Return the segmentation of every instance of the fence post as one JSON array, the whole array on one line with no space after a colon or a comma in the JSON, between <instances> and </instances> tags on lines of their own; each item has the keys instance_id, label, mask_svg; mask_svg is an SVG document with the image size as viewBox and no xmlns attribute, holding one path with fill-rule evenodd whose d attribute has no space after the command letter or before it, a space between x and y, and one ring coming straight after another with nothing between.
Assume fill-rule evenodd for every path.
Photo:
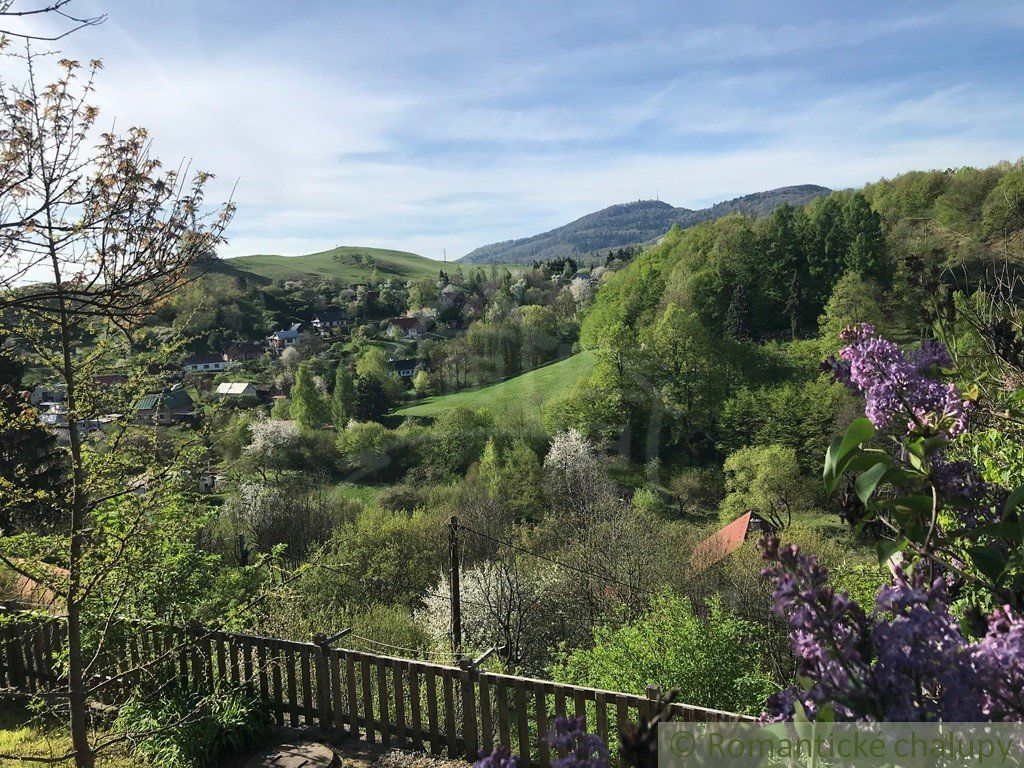
<instances>
[{"instance_id":1,"label":"fence post","mask_svg":"<svg viewBox=\"0 0 1024 768\"><path fill-rule=\"evenodd\" d=\"M329 644L327 636L322 633L316 633L311 640L318 650L310 655L313 657L317 684L317 704L319 725L322 731L326 731L330 729L333 722L333 714L331 708L330 677L329 666Z\"/></svg>"},{"instance_id":2,"label":"fence post","mask_svg":"<svg viewBox=\"0 0 1024 768\"><path fill-rule=\"evenodd\" d=\"M18 630L24 626L19 624L9 624L4 628L7 663L7 670L9 685L16 690L24 689L26 683L21 641L22 637Z\"/></svg>"}]
</instances>

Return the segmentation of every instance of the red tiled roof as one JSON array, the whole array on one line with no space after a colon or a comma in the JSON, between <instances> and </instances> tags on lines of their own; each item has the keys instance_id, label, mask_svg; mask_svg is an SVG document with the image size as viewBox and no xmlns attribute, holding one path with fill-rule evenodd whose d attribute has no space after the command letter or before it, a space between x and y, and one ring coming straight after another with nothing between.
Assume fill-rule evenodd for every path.
<instances>
[{"instance_id":1,"label":"red tiled roof","mask_svg":"<svg viewBox=\"0 0 1024 768\"><path fill-rule=\"evenodd\" d=\"M741 546L746 541L752 513L748 512L725 526L696 546L691 556L690 565L690 573L700 573L721 560Z\"/></svg>"}]
</instances>

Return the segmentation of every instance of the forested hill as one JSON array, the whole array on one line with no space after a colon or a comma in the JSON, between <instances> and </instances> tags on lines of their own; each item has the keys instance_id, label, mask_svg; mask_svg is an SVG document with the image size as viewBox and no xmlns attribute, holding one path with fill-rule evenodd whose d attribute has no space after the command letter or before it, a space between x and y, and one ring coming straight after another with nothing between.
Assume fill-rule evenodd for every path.
<instances>
[{"instance_id":1,"label":"forested hill","mask_svg":"<svg viewBox=\"0 0 1024 768\"><path fill-rule=\"evenodd\" d=\"M559 257L578 256L600 250L647 243L661 237L675 224L685 228L735 212L758 216L769 214L784 203L799 206L830 192L827 188L815 185L797 185L746 195L699 210L675 207L663 201L645 200L611 206L587 215L561 227L530 237L481 246L459 260L468 263L512 263L527 264Z\"/></svg>"}]
</instances>

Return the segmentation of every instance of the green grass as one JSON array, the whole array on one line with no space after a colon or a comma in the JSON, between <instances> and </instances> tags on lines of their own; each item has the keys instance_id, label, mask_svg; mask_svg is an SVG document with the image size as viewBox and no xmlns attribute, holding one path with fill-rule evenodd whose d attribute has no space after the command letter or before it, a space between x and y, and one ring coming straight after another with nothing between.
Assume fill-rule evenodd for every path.
<instances>
[{"instance_id":1,"label":"green grass","mask_svg":"<svg viewBox=\"0 0 1024 768\"><path fill-rule=\"evenodd\" d=\"M593 352L585 351L561 361L534 370L500 383L448 395L429 398L396 411L396 416L435 417L448 410L458 407L497 412L518 407L529 409L539 408L562 394L591 371L597 362Z\"/></svg>"},{"instance_id":2,"label":"green grass","mask_svg":"<svg viewBox=\"0 0 1024 768\"><path fill-rule=\"evenodd\" d=\"M364 485L343 481L331 486L330 493L332 497L356 500L370 506L375 506L381 494L387 486Z\"/></svg>"},{"instance_id":3,"label":"green grass","mask_svg":"<svg viewBox=\"0 0 1024 768\"><path fill-rule=\"evenodd\" d=\"M66 729L54 722L33 720L24 706L19 707L12 703L6 703L0 711L0 753L25 758L37 758L52 759L70 753L72 748L70 736ZM110 748L97 759L97 768L142 768L151 764L129 754L124 744L119 744ZM45 764L37 761L24 760L15 762L28 766ZM67 767L73 763L69 762L52 763ZM98 735L101 741L110 733ZM0 764L5 765L9 763L0 760Z\"/></svg>"},{"instance_id":4,"label":"green grass","mask_svg":"<svg viewBox=\"0 0 1024 768\"><path fill-rule=\"evenodd\" d=\"M391 275L407 279L420 276L437 276L439 270L445 267L443 263L412 253L378 248L342 246L322 252L292 257L276 255L257 255L234 258L225 261L225 271L243 271L269 279L288 279L311 275L324 275L350 282L366 281L372 274L375 268L384 277ZM368 257L363 262L359 257Z\"/></svg>"}]
</instances>

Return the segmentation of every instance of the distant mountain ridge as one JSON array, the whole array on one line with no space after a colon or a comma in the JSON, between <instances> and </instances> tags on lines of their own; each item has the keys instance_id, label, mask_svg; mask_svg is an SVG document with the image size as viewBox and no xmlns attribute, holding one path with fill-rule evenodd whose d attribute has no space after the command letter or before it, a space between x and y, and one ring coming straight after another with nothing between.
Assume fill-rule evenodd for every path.
<instances>
[{"instance_id":1,"label":"distant mountain ridge","mask_svg":"<svg viewBox=\"0 0 1024 768\"><path fill-rule=\"evenodd\" d=\"M463 263L510 263L527 264L552 258L575 257L602 250L646 243L661 237L676 223L685 228L735 212L757 216L769 214L784 203L796 206L803 205L817 197L828 194L831 190L820 185L806 184L779 188L746 195L699 210L675 207L663 201L649 200L613 205L546 232L529 237L481 246L458 260Z\"/></svg>"}]
</instances>

